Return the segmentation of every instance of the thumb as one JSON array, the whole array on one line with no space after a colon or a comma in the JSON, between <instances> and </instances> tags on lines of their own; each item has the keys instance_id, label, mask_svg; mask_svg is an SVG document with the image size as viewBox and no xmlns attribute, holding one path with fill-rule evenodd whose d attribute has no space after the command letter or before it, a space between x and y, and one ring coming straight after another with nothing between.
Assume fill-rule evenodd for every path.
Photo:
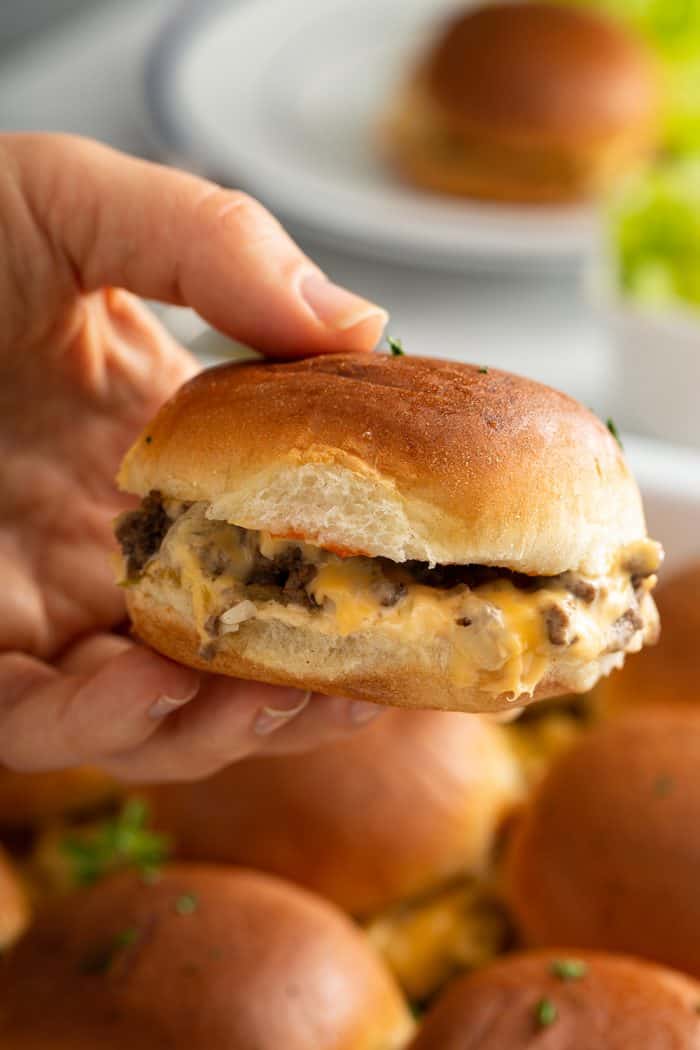
<instances>
[{"instance_id":1,"label":"thumb","mask_svg":"<svg viewBox=\"0 0 700 1050\"><path fill-rule=\"evenodd\" d=\"M388 316L381 308L331 283L258 202L239 191L230 191L186 173L128 157L94 142L68 135L5 135L4 147L11 152L35 220L55 251L77 277L83 292L111 285L123 287L141 296L193 308L210 324L248 345L278 355L346 350L370 350L378 341Z\"/></svg>"}]
</instances>

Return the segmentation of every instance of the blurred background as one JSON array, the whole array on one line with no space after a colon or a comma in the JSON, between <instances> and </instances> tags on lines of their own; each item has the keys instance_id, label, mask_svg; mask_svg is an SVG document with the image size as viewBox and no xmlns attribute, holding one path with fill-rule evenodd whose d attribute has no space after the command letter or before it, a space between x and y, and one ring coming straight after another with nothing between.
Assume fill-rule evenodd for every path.
<instances>
[{"instance_id":1,"label":"blurred background","mask_svg":"<svg viewBox=\"0 0 700 1050\"><path fill-rule=\"evenodd\" d=\"M391 312L390 334L403 340L407 352L459 357L523 372L569 391L626 431L689 446L700 446L700 426L692 409L700 375L698 309L700 298L700 168L692 163L700 138L700 4L695 0L584 0L561 6L596 9L648 47L660 72L661 110L651 159L638 171L597 187L596 200L492 201L453 196L414 183L390 159L380 139L392 103L455 14L477 6L452 0L359 1L228 0L182 3L171 0L5 0L0 7L0 127L11 129L60 129L94 136L129 152L190 167L256 193L281 217L329 274L386 306ZM186 311L168 310L166 321L208 361L230 349ZM624 89L610 77L610 97Z\"/></svg>"},{"instance_id":2,"label":"blurred background","mask_svg":"<svg viewBox=\"0 0 700 1050\"><path fill-rule=\"evenodd\" d=\"M700 221L687 193L699 193L696 175L673 174L676 187L659 186L658 164L627 192L625 227L611 238L612 218L600 237L599 216L608 206L609 186L602 206L476 202L405 185L375 150L376 126L390 101L455 9L474 5L437 1L306 4L257 0L183 4L168 0L6 0L0 7L0 127L62 130L86 133L125 150L201 170L260 195L284 220L333 277L382 303L391 313L390 333L403 339L407 352L462 357L528 374L565 389L634 432L700 446L700 425L678 406L700 377L694 311L700 299ZM663 67L663 127L656 158L693 155L700 134L700 5L691 0L590 0L592 5L644 38ZM655 378L660 340L664 342L664 375L670 376L668 353L678 355L674 389L666 399ZM168 311L168 321L179 336L190 341L204 328L188 312ZM197 348L209 359L227 350L207 335ZM625 266L619 281L610 275L610 243Z\"/></svg>"}]
</instances>

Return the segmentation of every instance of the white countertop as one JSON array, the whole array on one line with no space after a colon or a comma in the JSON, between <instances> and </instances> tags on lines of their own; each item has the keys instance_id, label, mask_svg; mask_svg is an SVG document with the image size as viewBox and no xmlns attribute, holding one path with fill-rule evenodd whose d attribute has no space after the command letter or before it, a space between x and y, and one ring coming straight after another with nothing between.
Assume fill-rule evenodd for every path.
<instances>
[{"instance_id":1,"label":"white countertop","mask_svg":"<svg viewBox=\"0 0 700 1050\"><path fill-rule=\"evenodd\" d=\"M354 258L305 245L332 277L385 305L392 312L391 332L401 337L410 352L465 358L526 373L572 393L604 415L608 409L606 394L610 384L609 352L605 333L583 300L576 278L535 275L446 274ZM144 55L163 18L175 7L171 0L115 0L65 21L60 27L34 40L0 63L0 127L63 130L94 136L132 153L154 156L142 100L141 81ZM199 321L182 311L167 311L168 324L185 340L202 330Z\"/></svg>"}]
</instances>

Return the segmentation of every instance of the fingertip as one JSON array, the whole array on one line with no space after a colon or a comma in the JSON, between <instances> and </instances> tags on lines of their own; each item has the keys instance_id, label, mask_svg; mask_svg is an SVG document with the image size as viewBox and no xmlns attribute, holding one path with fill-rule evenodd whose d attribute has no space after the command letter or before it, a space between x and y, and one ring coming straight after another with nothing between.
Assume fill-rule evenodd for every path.
<instances>
[{"instance_id":1,"label":"fingertip","mask_svg":"<svg viewBox=\"0 0 700 1050\"><path fill-rule=\"evenodd\" d=\"M328 332L334 344L341 338L344 350L371 350L376 346L388 321L389 315L385 309L332 282L320 271L313 271L305 275L299 288L302 299L315 318Z\"/></svg>"},{"instance_id":2,"label":"fingertip","mask_svg":"<svg viewBox=\"0 0 700 1050\"><path fill-rule=\"evenodd\" d=\"M112 690L121 684L125 692L150 705L165 697L179 704L190 701L200 690L202 676L198 671L170 660L156 652L143 646L139 645L116 657L105 666L99 676L107 679Z\"/></svg>"}]
</instances>

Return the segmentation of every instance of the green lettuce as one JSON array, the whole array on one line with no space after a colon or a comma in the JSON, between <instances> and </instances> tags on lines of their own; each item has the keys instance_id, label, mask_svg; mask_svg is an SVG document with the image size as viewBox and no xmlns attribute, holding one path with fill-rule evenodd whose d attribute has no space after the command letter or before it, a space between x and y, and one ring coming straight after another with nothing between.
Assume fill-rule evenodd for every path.
<instances>
[{"instance_id":1,"label":"green lettuce","mask_svg":"<svg viewBox=\"0 0 700 1050\"><path fill-rule=\"evenodd\" d=\"M700 309L700 157L666 164L629 179L616 193L609 214L609 229L618 282L623 293L649 306L658 307L681 303Z\"/></svg>"},{"instance_id":2,"label":"green lettuce","mask_svg":"<svg viewBox=\"0 0 700 1050\"><path fill-rule=\"evenodd\" d=\"M700 150L700 0L560 0L560 2L597 9L625 23L645 38L660 59L665 82L665 112L664 116L665 144L667 151L679 155Z\"/></svg>"}]
</instances>

